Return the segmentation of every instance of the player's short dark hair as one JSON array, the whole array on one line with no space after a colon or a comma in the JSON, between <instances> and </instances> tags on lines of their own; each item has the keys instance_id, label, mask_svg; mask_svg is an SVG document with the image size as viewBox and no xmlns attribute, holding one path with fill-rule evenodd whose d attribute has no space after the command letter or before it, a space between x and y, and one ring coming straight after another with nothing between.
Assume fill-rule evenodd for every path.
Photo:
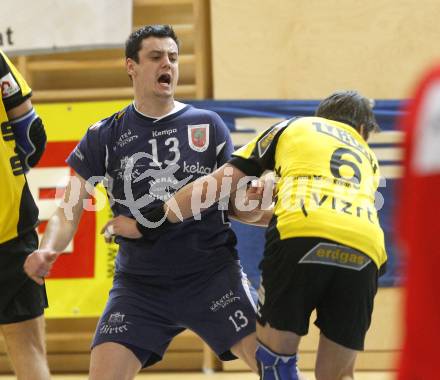
<instances>
[{"instance_id":1,"label":"player's short dark hair","mask_svg":"<svg viewBox=\"0 0 440 380\"><path fill-rule=\"evenodd\" d=\"M342 122L350 125L359 131L361 125L363 125L367 132L378 131L380 130L375 118L373 111L373 101L363 96L356 91L351 90L347 91L338 91L321 101L315 113L316 116Z\"/></svg>"},{"instance_id":2,"label":"player's short dark hair","mask_svg":"<svg viewBox=\"0 0 440 380\"><path fill-rule=\"evenodd\" d=\"M173 29L170 25L147 25L131 33L127 40L125 44L125 54L126 58L132 58L135 62L139 62L139 58L138 53L141 48L142 41L147 38L151 37L164 38L172 38L176 43L179 49L179 41Z\"/></svg>"}]
</instances>

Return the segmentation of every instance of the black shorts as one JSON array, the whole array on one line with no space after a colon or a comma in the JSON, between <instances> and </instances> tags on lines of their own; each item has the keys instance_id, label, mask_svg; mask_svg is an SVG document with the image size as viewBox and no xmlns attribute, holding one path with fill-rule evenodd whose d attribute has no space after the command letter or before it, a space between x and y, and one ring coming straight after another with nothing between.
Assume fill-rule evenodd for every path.
<instances>
[{"instance_id":1,"label":"black shorts","mask_svg":"<svg viewBox=\"0 0 440 380\"><path fill-rule=\"evenodd\" d=\"M370 325L374 299L377 290L378 270L374 262L364 254L351 248L342 246L337 243L321 238L296 238L279 241L271 246L272 250L265 253L260 266L262 273L262 285L259 291L260 295L257 320L263 326L267 323L275 329L291 331L301 336L308 333L309 321L312 310L317 309L317 319L315 323L327 338L345 347L356 350L363 350L366 333Z\"/></svg>"},{"instance_id":2,"label":"black shorts","mask_svg":"<svg viewBox=\"0 0 440 380\"><path fill-rule=\"evenodd\" d=\"M25 260L28 255L38 248L38 236L34 230L19 237L0 245L0 324L13 323L19 322L35 318L43 314L45 306L47 308L47 300L45 287L37 284L26 275L23 269L23 265Z\"/></svg>"}]
</instances>

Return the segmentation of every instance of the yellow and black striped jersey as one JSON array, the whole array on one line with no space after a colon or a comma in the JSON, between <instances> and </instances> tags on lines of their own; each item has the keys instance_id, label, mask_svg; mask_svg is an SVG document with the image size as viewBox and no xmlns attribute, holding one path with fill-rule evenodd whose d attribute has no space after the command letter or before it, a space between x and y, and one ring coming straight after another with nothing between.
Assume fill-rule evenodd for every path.
<instances>
[{"instance_id":1,"label":"yellow and black striped jersey","mask_svg":"<svg viewBox=\"0 0 440 380\"><path fill-rule=\"evenodd\" d=\"M356 249L368 255L379 268L386 262L386 255L383 232L379 222L375 205L375 196L379 183L380 175L378 162L374 153L359 133L349 125L339 122L317 117L303 117L286 120L273 126L234 153L230 163L249 175L259 176L266 170L274 170L277 176L276 188L277 192L273 218L268 228L267 235L268 242L298 237L322 237Z\"/></svg>"},{"instance_id":2,"label":"yellow and black striped jersey","mask_svg":"<svg viewBox=\"0 0 440 380\"><path fill-rule=\"evenodd\" d=\"M1 88L0 109L1 139L0 137L0 174L2 182L0 186L0 200L2 204L0 208L0 244L10 240L34 228L38 221L38 210L34 200L29 190L19 156L17 154L15 140L11 125L8 120L7 111L21 104L31 96L31 90L23 78L4 53L0 49L0 84Z\"/></svg>"}]
</instances>

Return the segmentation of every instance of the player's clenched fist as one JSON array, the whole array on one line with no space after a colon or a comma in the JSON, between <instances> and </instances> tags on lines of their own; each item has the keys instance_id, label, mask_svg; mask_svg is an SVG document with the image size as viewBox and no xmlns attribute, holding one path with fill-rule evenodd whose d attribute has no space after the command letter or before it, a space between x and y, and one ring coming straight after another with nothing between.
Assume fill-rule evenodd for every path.
<instances>
[{"instance_id":1,"label":"player's clenched fist","mask_svg":"<svg viewBox=\"0 0 440 380\"><path fill-rule=\"evenodd\" d=\"M30 254L26 259L24 265L24 270L29 277L38 284L43 285L44 283L44 277L48 276L53 264L56 260L59 255L59 253L49 250L45 250L37 250Z\"/></svg>"},{"instance_id":2,"label":"player's clenched fist","mask_svg":"<svg viewBox=\"0 0 440 380\"><path fill-rule=\"evenodd\" d=\"M246 205L255 200L258 201L258 208L266 209L272 204L274 195L275 183L273 178L260 178L260 179L252 181L246 192L245 206Z\"/></svg>"},{"instance_id":3,"label":"player's clenched fist","mask_svg":"<svg viewBox=\"0 0 440 380\"><path fill-rule=\"evenodd\" d=\"M121 236L127 238L133 239L137 239L142 237L142 235L138 229L136 224L136 220L122 215L120 215L110 220L101 230L101 234L103 234L106 242L110 242L113 236Z\"/></svg>"}]
</instances>

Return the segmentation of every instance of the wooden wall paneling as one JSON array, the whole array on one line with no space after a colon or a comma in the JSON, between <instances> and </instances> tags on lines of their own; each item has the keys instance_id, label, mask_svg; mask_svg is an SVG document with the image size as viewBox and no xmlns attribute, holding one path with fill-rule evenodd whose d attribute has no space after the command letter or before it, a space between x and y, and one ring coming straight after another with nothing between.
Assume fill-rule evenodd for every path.
<instances>
[{"instance_id":1,"label":"wooden wall paneling","mask_svg":"<svg viewBox=\"0 0 440 380\"><path fill-rule=\"evenodd\" d=\"M39 102L79 101L104 100L131 98L132 94L131 85L124 66L124 52L122 48L34 55L15 57L14 62L17 66L33 89L33 102ZM211 80L210 45L209 0L133 0L133 24L135 29L147 24L172 24L181 42L180 55L180 77L178 86L176 90L176 98L183 99L196 98L200 99L211 96Z\"/></svg>"},{"instance_id":2,"label":"wooden wall paneling","mask_svg":"<svg viewBox=\"0 0 440 380\"><path fill-rule=\"evenodd\" d=\"M47 319L47 336L46 340L49 365L53 373L64 373L87 372L89 367L90 355L90 347L97 322L97 318L71 318L67 319ZM209 348L205 346L199 337L190 331L184 331L172 341L167 352L164 357L163 361L146 370L160 371L181 370L187 370L200 371L204 368L213 368L215 360L210 352ZM2 338L0 335L0 373L11 373L12 369L6 357L6 348Z\"/></svg>"},{"instance_id":3,"label":"wooden wall paneling","mask_svg":"<svg viewBox=\"0 0 440 380\"><path fill-rule=\"evenodd\" d=\"M440 59L440 51L435 48L440 38L440 9L438 1L422 0L381 1L337 0L322 1L296 0L263 1L255 0L211 0L215 99L320 99L339 89L357 89L369 96L379 99L399 99L406 98L417 77L429 66Z\"/></svg>"},{"instance_id":4,"label":"wooden wall paneling","mask_svg":"<svg viewBox=\"0 0 440 380\"><path fill-rule=\"evenodd\" d=\"M194 4L195 36L195 66L196 88L196 95L197 99L212 98L212 93L211 46L211 41L210 8L210 4L208 0L194 0Z\"/></svg>"}]
</instances>

